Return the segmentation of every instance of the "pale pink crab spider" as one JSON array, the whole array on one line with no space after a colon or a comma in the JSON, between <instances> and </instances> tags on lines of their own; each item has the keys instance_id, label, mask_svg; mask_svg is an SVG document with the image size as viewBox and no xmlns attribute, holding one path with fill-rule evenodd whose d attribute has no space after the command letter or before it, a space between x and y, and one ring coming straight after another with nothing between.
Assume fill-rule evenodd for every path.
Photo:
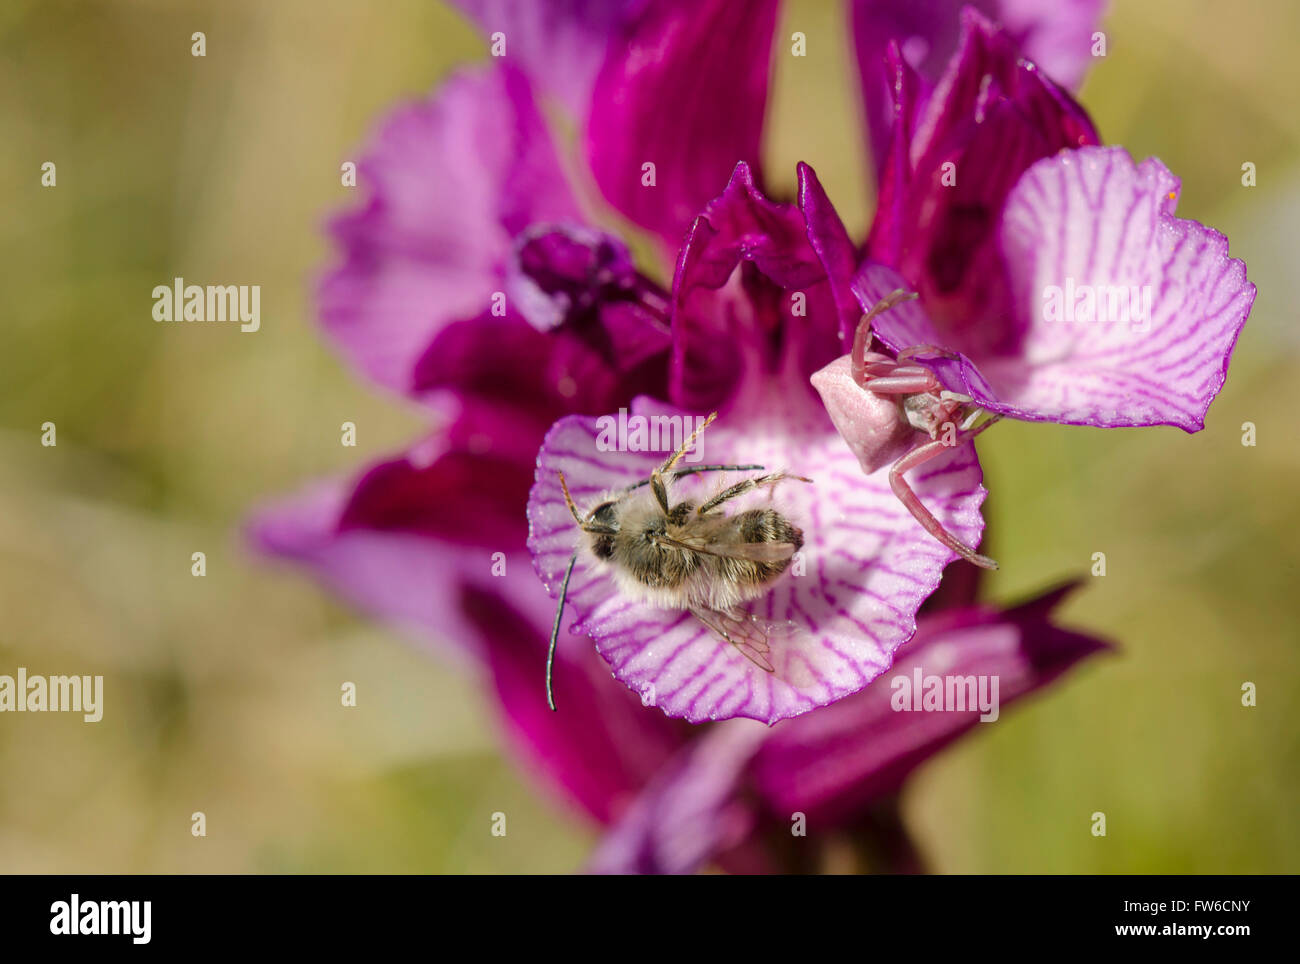
<instances>
[{"instance_id":1,"label":"pale pink crab spider","mask_svg":"<svg viewBox=\"0 0 1300 964\"><path fill-rule=\"evenodd\" d=\"M871 325L872 318L918 295L899 288L878 301L861 319L856 331L850 360L853 380L864 389L880 395L897 396L903 417L913 427L928 434L931 440L910 450L895 462L889 472L889 483L894 493L923 527L940 542L969 562L986 569L999 568L994 560L977 552L950 534L923 504L904 478L904 473L975 437L1002 417L994 413L976 427L975 423L984 412L968 396L944 390L933 372L923 366L905 364L908 359L917 355L934 355L956 359L955 353L933 346L914 346L899 352L896 359L870 349L873 336Z\"/></svg>"}]
</instances>

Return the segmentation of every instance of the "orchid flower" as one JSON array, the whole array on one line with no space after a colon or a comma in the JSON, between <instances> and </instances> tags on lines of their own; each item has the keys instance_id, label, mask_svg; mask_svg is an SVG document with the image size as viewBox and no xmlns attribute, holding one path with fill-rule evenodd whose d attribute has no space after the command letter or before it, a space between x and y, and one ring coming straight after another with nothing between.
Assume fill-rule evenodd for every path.
<instances>
[{"instance_id":1,"label":"orchid flower","mask_svg":"<svg viewBox=\"0 0 1300 964\"><path fill-rule=\"evenodd\" d=\"M952 49L972 65L1017 55L969 14L963 42L947 14L865 34L865 23L905 23L901 4L861 0L852 5L864 84L873 43L887 52L892 89L911 98L887 117L908 134L883 156L881 211L864 250L902 276L867 269L810 166L799 165L795 203L771 200L758 164L777 13L776 0L542 0L459 0L504 56L493 66L454 73L433 96L398 108L378 127L358 167L366 202L330 223L340 258L317 289L321 326L346 359L373 383L424 406L431 429L405 451L261 510L251 529L262 550L296 560L351 602L393 623L445 642L488 683L508 743L533 772L610 832L591 869L685 871L714 860L731 869L780 869L781 857L764 838L797 807L825 828L860 828L863 810L890 798L913 767L976 723L970 712L913 717L886 709L890 670L999 675L1004 703L1035 690L1105 644L1055 628L1046 615L1055 597L1005 613L976 605L960 551L919 529L883 475L862 477L860 462L902 457L918 440L892 399L854 387L851 427L831 397L824 406L808 381L851 346L867 296L883 284L919 286L928 275L907 272L952 239L923 183L957 151L947 134L971 126L953 110L922 123L926 103L995 114L1024 141L1023 169L1061 147L1096 143L1085 114L1033 68L998 66L998 84L966 87L975 67L938 69ZM774 630L770 674L681 612L628 603L598 568L577 562L569 586L572 621L559 639L552 713L541 688L558 588L580 535L563 499L562 470L582 511L603 493L646 481L673 443L609 452L601 438L611 416L682 421L717 411L720 418L700 439L708 463L787 469L815 481L782 485L778 499L807 535L799 561L751 610ZM976 546L983 531L981 470L971 445L943 451L910 479L915 495L960 548ZM993 0L979 5L1014 25L1014 35L1075 81L1083 70L1075 40L1097 14L1097 3L1078 3L1068 31L1054 31L1051 10ZM671 287L608 216L599 202L653 238L653 251L674 266ZM927 311L945 295L979 288L974 267L922 290ZM1000 248L987 224L954 259L978 267ZM576 125L578 157L571 157L548 123L558 111ZM675 485L683 497L721 484L715 473L692 474ZM927 597L950 608L917 621ZM918 239L907 233L905 219L920 211ZM885 314L915 321L914 304ZM736 506L767 504L767 489Z\"/></svg>"}]
</instances>

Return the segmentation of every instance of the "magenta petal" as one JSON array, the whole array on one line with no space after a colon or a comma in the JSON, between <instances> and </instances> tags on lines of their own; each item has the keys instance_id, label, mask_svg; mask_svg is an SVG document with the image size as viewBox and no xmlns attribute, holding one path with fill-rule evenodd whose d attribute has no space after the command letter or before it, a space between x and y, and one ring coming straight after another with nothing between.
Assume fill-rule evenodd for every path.
<instances>
[{"instance_id":1,"label":"magenta petal","mask_svg":"<svg viewBox=\"0 0 1300 964\"><path fill-rule=\"evenodd\" d=\"M946 150L945 145L964 138L986 118L988 109L1001 99L1018 107L1026 127L1052 143L1051 150L1059 146L1078 146L1096 141L1096 134L1086 112L1066 91L1025 58L1014 37L971 7L965 6L961 14L961 39L956 53L940 75L923 113L917 117L911 151L913 162L918 164L927 153ZM980 160L995 163L1007 161L990 154Z\"/></svg>"},{"instance_id":2,"label":"magenta petal","mask_svg":"<svg viewBox=\"0 0 1300 964\"><path fill-rule=\"evenodd\" d=\"M950 347L948 338L938 330L918 299L913 299L902 302L875 317L871 323L874 334L896 351L916 345L936 345L940 347ZM867 261L862 264L852 284L852 288L863 311L868 311L879 301L894 290L910 288L903 277L887 265ZM962 384L959 379L946 387L960 391ZM941 369L941 362L932 365L937 371Z\"/></svg>"},{"instance_id":3,"label":"magenta petal","mask_svg":"<svg viewBox=\"0 0 1300 964\"><path fill-rule=\"evenodd\" d=\"M695 722L741 716L772 723L854 693L888 668L893 651L914 632L916 610L938 583L942 568L956 556L927 534L894 495L882 473L866 476L819 406L802 405L796 395L774 399L769 392L764 402L740 402L705 434L700 455L709 464L762 464L773 470L786 467L815 479L812 485L791 481L780 486L777 506L803 529L805 542L799 563L748 609L771 627L773 673L765 672L687 613L633 601L583 551L570 584L569 598L576 621L612 667L616 677L668 714ZM580 535L565 506L557 474L563 470L578 506L589 510L599 496L646 478L666 453L666 445L647 452L603 452L598 442L602 428L595 419L572 416L557 421L543 445L528 506L529 547L539 574L554 594ZM921 498L959 539L975 545L984 527L978 509L985 496L972 446L962 446L918 471L913 483ZM692 476L678 482L678 499L712 492L723 480L712 474ZM632 408L635 416L678 416L682 413L639 398ZM732 511L766 503L769 494L761 491L734 501Z\"/></svg>"},{"instance_id":4,"label":"magenta petal","mask_svg":"<svg viewBox=\"0 0 1300 964\"><path fill-rule=\"evenodd\" d=\"M969 7L963 13L961 46L921 111L908 101L917 96L915 78L894 58L897 104L888 163L882 178L881 202L872 226L867 252L871 259L893 265L922 297L928 312L944 330L959 330L992 351L1013 347L1019 333L1007 308L1007 294L996 242L996 230L1007 193L1030 164L1061 149L1097 143L1098 139L1086 112L1031 64L1024 61L1011 38Z\"/></svg>"},{"instance_id":5,"label":"magenta petal","mask_svg":"<svg viewBox=\"0 0 1300 964\"><path fill-rule=\"evenodd\" d=\"M523 76L509 67L462 73L449 79L434 98L398 109L386 120L358 164L358 187L369 195L365 205L335 220L330 229L343 250L343 263L323 278L318 295L323 327L364 374L401 393L412 390L413 368L437 333L449 323L485 312L494 291L501 290L514 236L534 221L575 222L580 216Z\"/></svg>"},{"instance_id":6,"label":"magenta petal","mask_svg":"<svg viewBox=\"0 0 1300 964\"><path fill-rule=\"evenodd\" d=\"M801 161L797 166L799 208L804 217L808 241L826 274L830 292L840 319L839 331L842 345L846 347L851 345L861 311L851 290L851 283L856 272L858 261L857 250L812 167Z\"/></svg>"},{"instance_id":7,"label":"magenta petal","mask_svg":"<svg viewBox=\"0 0 1300 964\"><path fill-rule=\"evenodd\" d=\"M923 619L916 636L897 652L892 670L859 693L830 707L778 725L754 759L753 776L770 809L784 818L797 810L806 813L810 820L833 821L848 816L880 795L895 792L910 772L963 733L980 725L980 709L911 710L910 694L920 673L923 694L926 676L950 680L986 677L986 696L992 696L991 681L997 679L997 711L1048 684L1085 657L1110 648L1104 641L1053 626L1048 615L1065 590L1058 590L1004 613L985 609L963 610Z\"/></svg>"},{"instance_id":8,"label":"magenta petal","mask_svg":"<svg viewBox=\"0 0 1300 964\"><path fill-rule=\"evenodd\" d=\"M962 8L970 6L1001 26L1021 53L1067 90L1076 88L1092 62L1092 35L1099 25L1106 0L907 0L854 0L851 7L852 30L870 136L878 168L883 166L892 114L889 91L895 73L885 64L888 45L896 41L908 65L930 84L936 81L958 46Z\"/></svg>"},{"instance_id":9,"label":"magenta petal","mask_svg":"<svg viewBox=\"0 0 1300 964\"><path fill-rule=\"evenodd\" d=\"M722 189L737 160L757 163L767 95L777 4L774 0L671 0L647 5L621 44L612 47L595 85L587 137L588 157L598 186L613 206L636 224L655 232L675 253L692 218ZM644 186L646 163L655 164L655 186Z\"/></svg>"},{"instance_id":10,"label":"magenta petal","mask_svg":"<svg viewBox=\"0 0 1300 964\"><path fill-rule=\"evenodd\" d=\"M588 871L597 874L690 874L707 864L710 858L741 842L753 827L755 812L737 798L737 788L747 765L769 731L753 723L734 722L714 727L683 749L658 775L602 840L588 863Z\"/></svg>"},{"instance_id":11,"label":"magenta petal","mask_svg":"<svg viewBox=\"0 0 1300 964\"><path fill-rule=\"evenodd\" d=\"M842 289L853 258L846 233L810 167L799 165L800 201L806 210L766 199L757 187L748 164L738 163L723 193L708 204L692 225L678 259L672 294L673 342L669 397L685 408L708 409L724 405L746 375L783 370L804 378L841 353L839 329L856 309L843 291L837 296L827 277L832 270Z\"/></svg>"},{"instance_id":12,"label":"magenta petal","mask_svg":"<svg viewBox=\"0 0 1300 964\"><path fill-rule=\"evenodd\" d=\"M1109 0L1000 0L989 15L1004 27L1027 57L1050 76L1054 82L1069 90L1077 90L1096 58L1093 53L1095 32L1099 30Z\"/></svg>"},{"instance_id":13,"label":"magenta petal","mask_svg":"<svg viewBox=\"0 0 1300 964\"><path fill-rule=\"evenodd\" d=\"M889 264L900 264L904 243L913 227L908 220L907 208L913 173L911 150L916 120L921 111L925 84L903 57L895 43L887 48L883 67L889 82L888 140L876 148L878 159L878 190L877 207L868 241L871 257Z\"/></svg>"},{"instance_id":14,"label":"magenta petal","mask_svg":"<svg viewBox=\"0 0 1300 964\"><path fill-rule=\"evenodd\" d=\"M561 712L551 712L545 698L545 656L554 604L529 568L519 567L518 578L529 583L529 593L513 602L477 587L464 593L464 609L484 640L484 653L511 746L540 781L557 787L598 822L609 823L617 819L689 736L689 728L643 705L635 695L609 677L608 668L584 639L563 639L555 660L554 693Z\"/></svg>"},{"instance_id":15,"label":"magenta petal","mask_svg":"<svg viewBox=\"0 0 1300 964\"><path fill-rule=\"evenodd\" d=\"M461 578L447 578L450 572L462 574L467 581L491 586L492 553L484 548L452 545L415 534L357 529L342 531L338 526L352 488L341 481L315 484L299 496L263 506L250 523L249 534L254 545L264 553L294 560L345 600L399 628L448 647L451 655L480 654L479 640L460 607ZM526 572L527 560L520 553L505 563L520 573Z\"/></svg>"},{"instance_id":16,"label":"magenta petal","mask_svg":"<svg viewBox=\"0 0 1300 964\"><path fill-rule=\"evenodd\" d=\"M497 33L505 34L505 56L521 65L535 88L554 95L578 118L585 117L589 106L592 86L611 41L618 38L628 18L644 0L452 0L474 19L488 38Z\"/></svg>"},{"instance_id":17,"label":"magenta petal","mask_svg":"<svg viewBox=\"0 0 1300 964\"><path fill-rule=\"evenodd\" d=\"M512 548L518 545L523 526L518 518L518 507L524 503L530 482L527 463L512 458L461 451L447 451L431 462L409 456L373 465L359 480L339 518L339 529L370 529L429 536L460 544ZM484 436L484 445L490 444L490 436Z\"/></svg>"}]
</instances>

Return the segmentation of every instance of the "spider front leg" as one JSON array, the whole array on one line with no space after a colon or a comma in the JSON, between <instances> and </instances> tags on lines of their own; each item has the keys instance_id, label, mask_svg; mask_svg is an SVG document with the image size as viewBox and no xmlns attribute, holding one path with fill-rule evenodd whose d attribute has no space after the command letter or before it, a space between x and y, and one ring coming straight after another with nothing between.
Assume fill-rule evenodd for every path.
<instances>
[{"instance_id":1,"label":"spider front leg","mask_svg":"<svg viewBox=\"0 0 1300 964\"><path fill-rule=\"evenodd\" d=\"M880 365L880 374L872 376L868 373L867 377L858 383L865 389L880 394L923 394L940 391L941 385L936 376L930 371L922 366L906 366L891 362L892 367L887 371Z\"/></svg>"},{"instance_id":2,"label":"spider front leg","mask_svg":"<svg viewBox=\"0 0 1300 964\"><path fill-rule=\"evenodd\" d=\"M891 369L895 364L893 359L881 353L868 351L872 338L871 321L877 316L905 301L917 298L918 294L902 289L896 289L881 299L868 311L862 316L856 329L851 356L851 364L853 377L860 386L866 378L889 373L885 369Z\"/></svg>"},{"instance_id":3,"label":"spider front leg","mask_svg":"<svg viewBox=\"0 0 1300 964\"><path fill-rule=\"evenodd\" d=\"M904 349L898 353L898 361L902 362L909 358L921 355L932 355L951 360L960 360L960 354L951 350L932 345L917 345Z\"/></svg>"},{"instance_id":4,"label":"spider front leg","mask_svg":"<svg viewBox=\"0 0 1300 964\"><path fill-rule=\"evenodd\" d=\"M904 473L925 463L954 447L943 440L935 440L914 448L897 461L889 470L889 482L894 493L929 534L958 555L977 566L988 569L997 569L998 565L994 560L977 552L950 534L925 506L904 478ZM1000 419L1001 415L993 415L986 421L960 438L957 444L961 444L972 439Z\"/></svg>"}]
</instances>

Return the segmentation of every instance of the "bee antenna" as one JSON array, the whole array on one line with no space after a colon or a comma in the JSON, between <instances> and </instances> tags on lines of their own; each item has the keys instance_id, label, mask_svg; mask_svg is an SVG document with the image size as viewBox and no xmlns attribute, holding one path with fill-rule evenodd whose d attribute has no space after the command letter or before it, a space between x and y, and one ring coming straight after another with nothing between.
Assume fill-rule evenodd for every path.
<instances>
[{"instance_id":1,"label":"bee antenna","mask_svg":"<svg viewBox=\"0 0 1300 964\"><path fill-rule=\"evenodd\" d=\"M573 517L580 527L584 526L584 522L575 505L568 488L563 472L561 470L558 474L564 497L567 506Z\"/></svg>"},{"instance_id":2,"label":"bee antenna","mask_svg":"<svg viewBox=\"0 0 1300 964\"><path fill-rule=\"evenodd\" d=\"M549 643L546 665L546 691L548 707L553 711L557 709L554 699L552 686L554 658L557 646L570 578L577 560L577 555L575 551L569 562L561 585L557 610L552 632Z\"/></svg>"}]
</instances>

